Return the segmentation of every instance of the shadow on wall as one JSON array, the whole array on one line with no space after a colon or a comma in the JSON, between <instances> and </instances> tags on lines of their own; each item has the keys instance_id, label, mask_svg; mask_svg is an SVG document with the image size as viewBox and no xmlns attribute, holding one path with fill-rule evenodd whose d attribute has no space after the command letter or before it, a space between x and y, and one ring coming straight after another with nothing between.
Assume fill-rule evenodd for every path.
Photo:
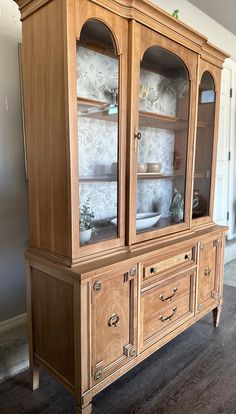
<instances>
[{"instance_id":1,"label":"shadow on wall","mask_svg":"<svg viewBox=\"0 0 236 414\"><path fill-rule=\"evenodd\" d=\"M20 17L17 5L13 1L5 0L1 0L0 11L0 123L0 235L0 322L25 312L26 310L25 291L25 274L23 253L28 243L28 214L27 183L25 179L21 113L18 56L17 43L21 40L19 37L20 29Z\"/></svg>"}]
</instances>

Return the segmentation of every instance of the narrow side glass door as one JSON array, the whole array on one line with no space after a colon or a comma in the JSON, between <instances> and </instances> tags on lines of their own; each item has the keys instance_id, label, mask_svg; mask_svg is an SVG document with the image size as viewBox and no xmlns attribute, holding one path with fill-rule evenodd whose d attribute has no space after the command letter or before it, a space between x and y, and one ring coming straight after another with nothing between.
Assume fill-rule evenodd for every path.
<instances>
[{"instance_id":1,"label":"narrow side glass door","mask_svg":"<svg viewBox=\"0 0 236 414\"><path fill-rule=\"evenodd\" d=\"M117 238L119 233L119 207L118 199L119 177L119 70L119 59L111 32L103 23L95 20L88 20L83 27L79 41L77 45L77 94L78 128L79 164L79 193L80 203L79 207L80 221L80 245L83 246Z\"/></svg>"},{"instance_id":2,"label":"narrow side glass door","mask_svg":"<svg viewBox=\"0 0 236 414\"><path fill-rule=\"evenodd\" d=\"M187 70L182 60L176 55L158 46L153 46L146 50L141 62L140 73L139 116L139 129L137 133L136 152L138 151L137 172L136 217L136 234L162 229L185 222L186 178L188 143L189 103L190 82Z\"/></svg>"},{"instance_id":3,"label":"narrow side glass door","mask_svg":"<svg viewBox=\"0 0 236 414\"><path fill-rule=\"evenodd\" d=\"M196 149L195 154L195 168L193 198L193 209L192 218L195 219L201 218L209 215L212 171L212 162L214 138L215 108L215 87L212 75L208 72L204 72L203 76L202 76L199 88L198 114L197 123Z\"/></svg>"}]
</instances>

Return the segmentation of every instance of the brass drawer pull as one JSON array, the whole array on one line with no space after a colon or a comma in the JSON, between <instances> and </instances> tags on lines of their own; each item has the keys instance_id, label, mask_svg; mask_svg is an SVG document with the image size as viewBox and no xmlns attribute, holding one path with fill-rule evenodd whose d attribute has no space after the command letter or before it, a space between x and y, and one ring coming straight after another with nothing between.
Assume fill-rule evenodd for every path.
<instances>
[{"instance_id":1,"label":"brass drawer pull","mask_svg":"<svg viewBox=\"0 0 236 414\"><path fill-rule=\"evenodd\" d=\"M185 260L191 260L191 254L186 254L185 256Z\"/></svg>"},{"instance_id":2,"label":"brass drawer pull","mask_svg":"<svg viewBox=\"0 0 236 414\"><path fill-rule=\"evenodd\" d=\"M110 327L117 327L117 326L119 323L120 318L119 317L117 314L112 314L108 321L109 328Z\"/></svg>"},{"instance_id":3,"label":"brass drawer pull","mask_svg":"<svg viewBox=\"0 0 236 414\"><path fill-rule=\"evenodd\" d=\"M205 268L204 275L208 277L211 276L211 268L208 266Z\"/></svg>"},{"instance_id":4,"label":"brass drawer pull","mask_svg":"<svg viewBox=\"0 0 236 414\"><path fill-rule=\"evenodd\" d=\"M98 291L102 289L102 282L100 281L96 281L93 286L94 291Z\"/></svg>"},{"instance_id":5,"label":"brass drawer pull","mask_svg":"<svg viewBox=\"0 0 236 414\"><path fill-rule=\"evenodd\" d=\"M161 315L159 316L159 320L161 320L163 322L167 321L171 321L172 317L176 314L177 310L177 307L174 307L173 310L172 314L170 315L165 318L164 319L163 315Z\"/></svg>"},{"instance_id":6,"label":"brass drawer pull","mask_svg":"<svg viewBox=\"0 0 236 414\"><path fill-rule=\"evenodd\" d=\"M156 274L158 270L157 267L151 267L150 270L151 275L152 274Z\"/></svg>"},{"instance_id":7,"label":"brass drawer pull","mask_svg":"<svg viewBox=\"0 0 236 414\"><path fill-rule=\"evenodd\" d=\"M159 296L160 300L164 301L162 302L170 301L175 297L178 289L176 288L173 289L173 294L165 298L166 297L162 294Z\"/></svg>"}]
</instances>

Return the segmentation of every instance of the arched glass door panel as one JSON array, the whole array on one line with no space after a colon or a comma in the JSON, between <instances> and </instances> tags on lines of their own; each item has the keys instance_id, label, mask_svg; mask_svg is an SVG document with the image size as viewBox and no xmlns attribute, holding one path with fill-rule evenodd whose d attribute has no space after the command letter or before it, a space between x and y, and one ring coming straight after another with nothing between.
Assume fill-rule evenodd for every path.
<instances>
[{"instance_id":1,"label":"arched glass door panel","mask_svg":"<svg viewBox=\"0 0 236 414\"><path fill-rule=\"evenodd\" d=\"M192 215L193 219L203 217L209 215L212 168L212 159L214 136L215 105L215 87L213 77L209 72L205 72L202 77L199 88L198 114L197 123L196 149L195 154L195 165L193 201L193 213Z\"/></svg>"},{"instance_id":2,"label":"arched glass door panel","mask_svg":"<svg viewBox=\"0 0 236 414\"><path fill-rule=\"evenodd\" d=\"M136 232L140 233L182 223L185 221L185 196L188 138L189 108L189 101L190 85L188 72L182 60L176 55L169 51L157 46L151 46L145 53L141 62L140 73L139 118L139 135L137 141L138 158L137 167L137 185Z\"/></svg>"},{"instance_id":3,"label":"arched glass door panel","mask_svg":"<svg viewBox=\"0 0 236 414\"><path fill-rule=\"evenodd\" d=\"M119 232L118 184L119 180L119 127L118 123L119 117L119 59L113 37L109 29L102 22L95 20L88 20L82 28L80 39L77 43L77 97L79 164L80 232L80 242L81 246L116 238Z\"/></svg>"}]
</instances>

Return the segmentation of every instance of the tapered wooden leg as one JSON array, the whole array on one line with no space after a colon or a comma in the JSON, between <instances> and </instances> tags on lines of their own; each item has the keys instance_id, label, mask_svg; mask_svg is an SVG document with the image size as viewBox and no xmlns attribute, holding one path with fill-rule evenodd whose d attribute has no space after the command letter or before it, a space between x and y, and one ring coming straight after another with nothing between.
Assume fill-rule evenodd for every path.
<instances>
[{"instance_id":1,"label":"tapered wooden leg","mask_svg":"<svg viewBox=\"0 0 236 414\"><path fill-rule=\"evenodd\" d=\"M81 407L78 404L76 407L76 414L91 414L92 412L92 403L89 404L85 406Z\"/></svg>"},{"instance_id":2,"label":"tapered wooden leg","mask_svg":"<svg viewBox=\"0 0 236 414\"><path fill-rule=\"evenodd\" d=\"M32 390L35 390L39 388L39 367L33 363L31 363L30 366L30 381Z\"/></svg>"},{"instance_id":3,"label":"tapered wooden leg","mask_svg":"<svg viewBox=\"0 0 236 414\"><path fill-rule=\"evenodd\" d=\"M30 264L28 260L26 260L26 280L27 302L27 320L28 332L29 352L30 374L30 381L32 389L35 390L39 388L39 368L37 364L36 365L34 361L33 348L33 339L32 318L32 302L31 281L31 271Z\"/></svg>"},{"instance_id":4,"label":"tapered wooden leg","mask_svg":"<svg viewBox=\"0 0 236 414\"><path fill-rule=\"evenodd\" d=\"M222 308L222 305L220 305L214 309L213 309L212 313L213 311L213 321L214 327L217 327L219 325Z\"/></svg>"}]
</instances>

